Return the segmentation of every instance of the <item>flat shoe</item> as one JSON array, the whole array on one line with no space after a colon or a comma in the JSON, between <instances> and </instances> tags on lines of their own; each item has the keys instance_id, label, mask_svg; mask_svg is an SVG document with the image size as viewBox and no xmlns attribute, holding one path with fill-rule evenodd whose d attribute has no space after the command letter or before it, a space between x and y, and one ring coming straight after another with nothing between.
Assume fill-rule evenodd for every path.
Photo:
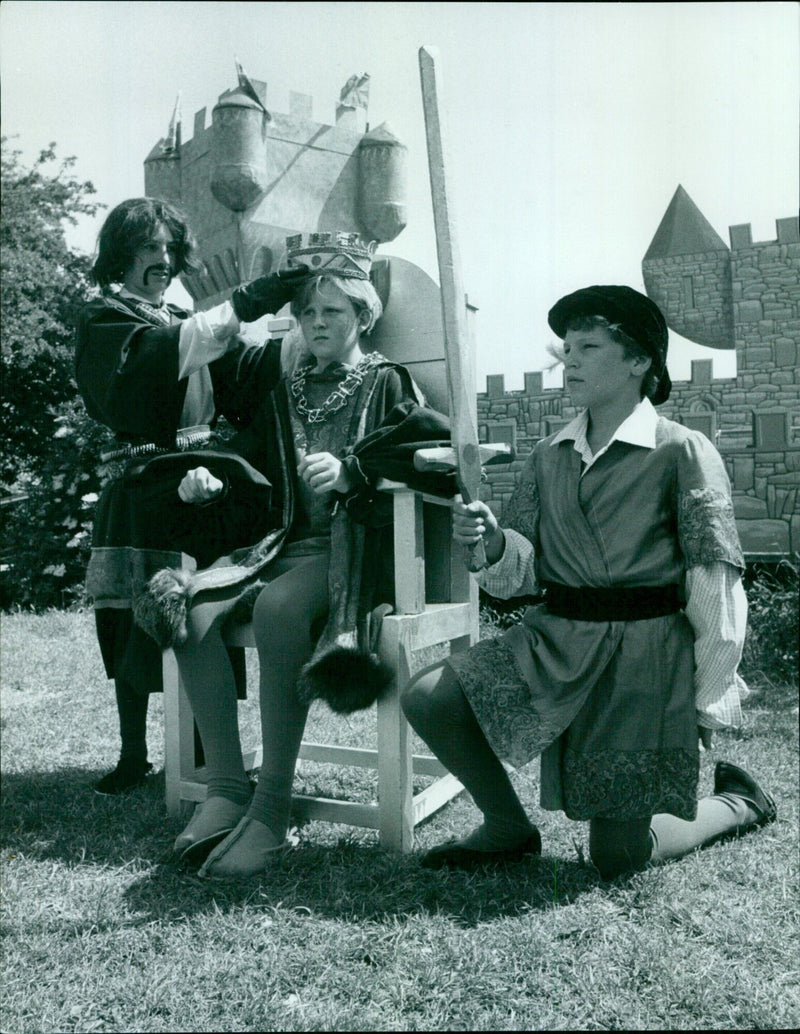
<instances>
[{"instance_id":1,"label":"flat shoe","mask_svg":"<svg viewBox=\"0 0 800 1034\"><path fill-rule=\"evenodd\" d=\"M257 859L240 859L237 865L229 865L225 869L225 859L231 850L242 838L251 824L257 820L245 816L229 835L212 851L199 871L197 876L215 879L233 879L250 877L260 874L272 862L290 850L292 845L288 839L273 848L259 849Z\"/></svg>"},{"instance_id":2,"label":"flat shoe","mask_svg":"<svg viewBox=\"0 0 800 1034\"><path fill-rule=\"evenodd\" d=\"M541 854L541 837L537 828L522 843L513 848L499 851L483 851L463 846L460 841L451 841L433 848L424 854L420 860L420 865L425 868L438 869L449 867L468 870L498 866L521 861L526 857Z\"/></svg>"},{"instance_id":3,"label":"flat shoe","mask_svg":"<svg viewBox=\"0 0 800 1034\"><path fill-rule=\"evenodd\" d=\"M100 779L94 786L95 793L102 796L122 796L145 784L148 774L152 771L153 767L151 763L121 759L113 770Z\"/></svg>"},{"instance_id":4,"label":"flat shoe","mask_svg":"<svg viewBox=\"0 0 800 1034\"><path fill-rule=\"evenodd\" d=\"M174 842L173 849L180 857L180 861L192 864L200 864L212 849L233 830L246 813L248 804L240 804L222 797L215 796L208 798L198 806L188 824Z\"/></svg>"},{"instance_id":5,"label":"flat shoe","mask_svg":"<svg viewBox=\"0 0 800 1034\"><path fill-rule=\"evenodd\" d=\"M179 855L179 860L182 865L199 866L203 864L210 853L223 841L228 837L235 827L227 827L189 845Z\"/></svg>"},{"instance_id":6,"label":"flat shoe","mask_svg":"<svg viewBox=\"0 0 800 1034\"><path fill-rule=\"evenodd\" d=\"M729 794L740 797L752 805L759 815L754 825L759 826L764 826L776 820L777 812L775 801L771 794L761 788L755 779L743 769L729 762L719 761L715 767L714 794Z\"/></svg>"}]
</instances>

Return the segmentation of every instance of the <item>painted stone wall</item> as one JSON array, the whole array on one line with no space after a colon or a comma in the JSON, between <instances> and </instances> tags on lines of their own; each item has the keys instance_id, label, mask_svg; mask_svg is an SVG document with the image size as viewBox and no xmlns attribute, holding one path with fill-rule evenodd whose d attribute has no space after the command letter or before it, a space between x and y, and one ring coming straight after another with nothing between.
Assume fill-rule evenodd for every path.
<instances>
[{"instance_id":1,"label":"painted stone wall","mask_svg":"<svg viewBox=\"0 0 800 1034\"><path fill-rule=\"evenodd\" d=\"M753 243L749 224L730 228L731 248L722 269L719 252L665 258L660 282L670 325L687 326L687 306L702 302L707 324L709 306L716 305L723 325L731 325L737 356L737 377L714 380L711 360L693 361L691 380L674 382L670 399L658 409L665 416L702 431L719 447L732 483L736 519L745 551L749 557L774 557L800 552L800 261L800 232L797 218L777 219L775 240ZM524 391L505 392L502 374L487 377L486 391L478 394L478 419L482 441L512 441L519 457L511 467L490 469L482 494L499 516L512 491L526 456L537 441L561 428L576 412L563 388L543 390L541 373L527 373Z\"/></svg>"}]
</instances>

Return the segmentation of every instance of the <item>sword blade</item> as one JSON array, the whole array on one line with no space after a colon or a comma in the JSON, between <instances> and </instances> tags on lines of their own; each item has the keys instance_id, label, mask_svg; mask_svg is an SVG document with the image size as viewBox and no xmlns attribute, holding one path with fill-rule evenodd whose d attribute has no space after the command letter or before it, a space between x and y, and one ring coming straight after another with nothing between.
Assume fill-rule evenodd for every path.
<instances>
[{"instance_id":1,"label":"sword blade","mask_svg":"<svg viewBox=\"0 0 800 1034\"><path fill-rule=\"evenodd\" d=\"M441 61L436 47L421 47L419 53L419 62L439 271L443 318L446 368L451 425L451 436L457 459L457 480L463 501L468 503L478 499L481 471L477 429L476 391L465 294L462 281L460 258L448 171L449 166L441 96ZM467 564L470 570L477 571L487 566L484 544L481 539L468 553Z\"/></svg>"}]
</instances>

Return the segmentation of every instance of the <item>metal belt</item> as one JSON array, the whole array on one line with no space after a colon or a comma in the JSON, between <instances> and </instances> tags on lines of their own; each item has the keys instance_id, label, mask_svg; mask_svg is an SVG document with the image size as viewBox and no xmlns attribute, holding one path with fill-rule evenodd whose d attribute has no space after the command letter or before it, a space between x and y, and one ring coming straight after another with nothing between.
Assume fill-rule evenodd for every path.
<instances>
[{"instance_id":1,"label":"metal belt","mask_svg":"<svg viewBox=\"0 0 800 1034\"><path fill-rule=\"evenodd\" d=\"M194 427L182 429L177 432L174 445L170 446L157 445L156 443L141 441L137 442L129 441L125 442L115 441L100 453L101 462L106 463L115 460L140 457L167 453L177 451L181 452L205 447L213 440L214 434L208 425L198 425Z\"/></svg>"}]
</instances>

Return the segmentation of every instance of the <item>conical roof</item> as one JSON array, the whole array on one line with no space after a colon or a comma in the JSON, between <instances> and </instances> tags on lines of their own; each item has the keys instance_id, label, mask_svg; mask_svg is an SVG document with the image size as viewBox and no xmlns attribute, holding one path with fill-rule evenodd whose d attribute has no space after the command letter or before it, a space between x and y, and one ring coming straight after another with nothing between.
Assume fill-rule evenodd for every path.
<instances>
[{"instance_id":1,"label":"conical roof","mask_svg":"<svg viewBox=\"0 0 800 1034\"><path fill-rule=\"evenodd\" d=\"M645 256L644 260L656 259L698 253L718 251L728 252L727 246L702 214L683 187L679 185L653 238Z\"/></svg>"}]
</instances>

